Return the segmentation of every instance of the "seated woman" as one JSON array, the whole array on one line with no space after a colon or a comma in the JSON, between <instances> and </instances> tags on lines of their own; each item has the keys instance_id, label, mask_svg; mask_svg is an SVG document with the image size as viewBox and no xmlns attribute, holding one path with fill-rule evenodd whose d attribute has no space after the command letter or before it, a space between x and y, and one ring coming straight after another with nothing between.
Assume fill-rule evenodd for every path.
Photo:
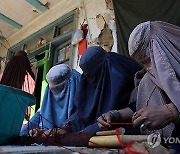
<instances>
[{"instance_id":1,"label":"seated woman","mask_svg":"<svg viewBox=\"0 0 180 154\"><path fill-rule=\"evenodd\" d=\"M107 52L102 48L98 46L93 46L95 47L90 47L85 51L80 60L80 66L83 72L75 97L75 102L77 110L74 114L70 116L64 125L64 128L68 128L71 132L87 131L85 132L95 132L99 130L97 123L97 119L101 114L105 113L110 110L117 109L125 108L127 106L130 94L134 87L134 76L135 72L136 72L142 68L134 61L118 54L117 53ZM60 134L64 133L64 129L58 129L58 133Z\"/></svg>"},{"instance_id":2,"label":"seated woman","mask_svg":"<svg viewBox=\"0 0 180 154\"><path fill-rule=\"evenodd\" d=\"M106 113L103 117L99 117L98 120L99 126L102 128L109 127L106 121L116 120L114 121L128 120L132 118L135 128L140 126L143 134L149 134L155 131L159 132L162 136L171 136L173 130L176 124L176 130L178 125L180 106L180 101L179 97L180 91L180 39L180 27L164 22L156 21L151 22L149 21L140 24L134 29L130 36L128 44L129 46L129 52L131 56L144 65L145 70L142 71L136 74L136 78L141 78L141 80L137 82L138 86L136 98L136 112L134 113L130 108L126 108L122 110L119 110L118 114L115 116L110 112ZM177 134L177 131L173 132Z\"/></svg>"},{"instance_id":3,"label":"seated woman","mask_svg":"<svg viewBox=\"0 0 180 154\"><path fill-rule=\"evenodd\" d=\"M68 118L74 113L76 109L75 107L74 100L73 102L75 92L79 83L80 77L80 73L79 73L75 70L64 64L58 64L60 65L53 66L49 71L46 76L46 77L48 84L45 91L41 107L36 113L24 127L21 131L19 135L28 135L29 131L35 129L37 132L35 133L40 133L37 128L41 129L46 130L54 128L61 127L67 118Z\"/></svg>"}]
</instances>

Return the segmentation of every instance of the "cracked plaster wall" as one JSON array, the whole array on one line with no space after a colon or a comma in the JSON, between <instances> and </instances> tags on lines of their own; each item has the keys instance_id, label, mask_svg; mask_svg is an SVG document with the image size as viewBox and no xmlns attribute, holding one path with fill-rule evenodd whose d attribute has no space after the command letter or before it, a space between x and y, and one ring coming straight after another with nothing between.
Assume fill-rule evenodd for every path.
<instances>
[{"instance_id":1,"label":"cracked plaster wall","mask_svg":"<svg viewBox=\"0 0 180 154\"><path fill-rule=\"evenodd\" d=\"M87 37L88 45L88 46L97 45L107 46L112 46L113 42L113 33L109 25L110 22L114 20L114 13L111 5L111 1L107 0L62 0L49 10L44 13L32 22L28 24L28 25L24 27L18 32L9 38L8 40L11 46L12 46L29 36L36 32L47 25L59 18L70 11L74 9L77 9L78 13L76 21L76 28L79 29L85 18L85 21L88 25L88 29L89 29ZM73 68L77 68L80 71L78 64L79 64L77 52L77 46L72 47L74 51L73 60ZM8 51L1 46L0 47L0 55L1 57L5 57L7 52ZM4 44L8 47L7 41L3 41ZM107 45L108 40L110 42L109 45ZM102 42L106 40L106 43Z\"/></svg>"}]
</instances>

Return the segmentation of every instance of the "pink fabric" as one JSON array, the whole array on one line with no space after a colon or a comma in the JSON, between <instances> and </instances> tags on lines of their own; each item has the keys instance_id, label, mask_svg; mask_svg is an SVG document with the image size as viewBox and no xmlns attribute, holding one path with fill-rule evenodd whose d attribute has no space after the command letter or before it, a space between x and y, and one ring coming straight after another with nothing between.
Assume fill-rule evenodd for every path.
<instances>
[{"instance_id":1,"label":"pink fabric","mask_svg":"<svg viewBox=\"0 0 180 154\"><path fill-rule=\"evenodd\" d=\"M0 73L0 80L1 82L2 74L2 73Z\"/></svg>"},{"instance_id":2,"label":"pink fabric","mask_svg":"<svg viewBox=\"0 0 180 154\"><path fill-rule=\"evenodd\" d=\"M34 80L28 72L27 73L25 76L25 80L22 86L22 90L28 93L33 94L34 93L35 85L35 81Z\"/></svg>"},{"instance_id":3,"label":"pink fabric","mask_svg":"<svg viewBox=\"0 0 180 154\"><path fill-rule=\"evenodd\" d=\"M25 76L24 82L22 86L22 90L28 93L33 94L34 93L35 85L35 81L34 80L28 72L26 70L27 74ZM31 113L31 109L30 105L27 109L25 116L25 119L28 120L29 120ZM22 127L24 126L23 124Z\"/></svg>"}]
</instances>

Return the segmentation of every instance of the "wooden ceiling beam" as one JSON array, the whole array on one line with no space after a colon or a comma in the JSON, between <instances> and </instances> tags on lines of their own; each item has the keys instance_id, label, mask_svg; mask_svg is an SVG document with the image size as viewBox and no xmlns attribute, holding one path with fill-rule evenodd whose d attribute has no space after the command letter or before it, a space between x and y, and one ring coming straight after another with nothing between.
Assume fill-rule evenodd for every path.
<instances>
[{"instance_id":1,"label":"wooden ceiling beam","mask_svg":"<svg viewBox=\"0 0 180 154\"><path fill-rule=\"evenodd\" d=\"M22 25L17 22L13 20L1 13L0 14L0 19L5 22L14 27L18 29L22 28Z\"/></svg>"},{"instance_id":2,"label":"wooden ceiling beam","mask_svg":"<svg viewBox=\"0 0 180 154\"><path fill-rule=\"evenodd\" d=\"M37 0L26 0L30 5L34 6L34 7L42 12L46 11L48 8L43 4L39 1Z\"/></svg>"}]
</instances>

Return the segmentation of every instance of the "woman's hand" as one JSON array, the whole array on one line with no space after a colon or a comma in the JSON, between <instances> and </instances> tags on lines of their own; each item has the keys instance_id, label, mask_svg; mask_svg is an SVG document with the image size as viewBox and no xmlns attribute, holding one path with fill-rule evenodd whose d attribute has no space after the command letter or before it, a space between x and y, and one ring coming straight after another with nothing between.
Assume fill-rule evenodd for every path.
<instances>
[{"instance_id":1,"label":"woman's hand","mask_svg":"<svg viewBox=\"0 0 180 154\"><path fill-rule=\"evenodd\" d=\"M36 128L32 130L29 131L29 135L32 137L41 136L41 137L52 136L60 135L67 134L71 132L69 127L65 125L61 128L55 128L44 131L43 129Z\"/></svg>"},{"instance_id":2,"label":"woman's hand","mask_svg":"<svg viewBox=\"0 0 180 154\"><path fill-rule=\"evenodd\" d=\"M151 106L140 109L139 111L135 113L132 119L134 127L142 126L141 127L144 131L145 129L152 130L159 129L163 128L173 121L177 115L177 109L176 109L171 105L173 104L167 104L167 105L155 106ZM168 107L166 106L168 105Z\"/></svg>"},{"instance_id":3,"label":"woman's hand","mask_svg":"<svg viewBox=\"0 0 180 154\"><path fill-rule=\"evenodd\" d=\"M128 108L126 108L119 110L113 110L106 113L101 116L97 119L97 123L99 127L103 130L107 130L111 129L112 125L111 126L111 122L126 122L131 120L132 118L133 113L134 113L131 109L127 107Z\"/></svg>"},{"instance_id":4,"label":"woman's hand","mask_svg":"<svg viewBox=\"0 0 180 154\"><path fill-rule=\"evenodd\" d=\"M32 137L40 136L45 132L43 130L38 128L35 128L29 131L29 135Z\"/></svg>"},{"instance_id":5,"label":"woman's hand","mask_svg":"<svg viewBox=\"0 0 180 154\"><path fill-rule=\"evenodd\" d=\"M97 123L100 129L101 128L102 130L106 130L110 129L111 125L110 122L112 122L113 118L113 116L111 112L106 112L108 113L103 114L97 119Z\"/></svg>"},{"instance_id":6,"label":"woman's hand","mask_svg":"<svg viewBox=\"0 0 180 154\"><path fill-rule=\"evenodd\" d=\"M41 135L44 136L50 136L63 135L69 133L69 131L65 129L61 128L52 128L54 129L50 129L46 131Z\"/></svg>"}]
</instances>

